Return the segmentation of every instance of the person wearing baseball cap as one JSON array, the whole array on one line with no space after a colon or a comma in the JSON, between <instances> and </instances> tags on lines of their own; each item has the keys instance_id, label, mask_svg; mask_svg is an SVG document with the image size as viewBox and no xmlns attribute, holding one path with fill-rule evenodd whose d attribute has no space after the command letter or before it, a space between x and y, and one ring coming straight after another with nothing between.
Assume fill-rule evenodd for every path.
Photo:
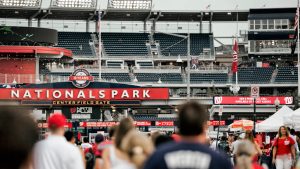
<instances>
[{"instance_id":1,"label":"person wearing baseball cap","mask_svg":"<svg viewBox=\"0 0 300 169\"><path fill-rule=\"evenodd\" d=\"M46 139L41 141L37 143L34 149L33 168L36 169L84 169L84 165L82 157L80 152L78 148L67 141L64 136L66 120L65 116L58 114L54 114L48 118L48 127L51 133Z\"/></svg>"}]
</instances>

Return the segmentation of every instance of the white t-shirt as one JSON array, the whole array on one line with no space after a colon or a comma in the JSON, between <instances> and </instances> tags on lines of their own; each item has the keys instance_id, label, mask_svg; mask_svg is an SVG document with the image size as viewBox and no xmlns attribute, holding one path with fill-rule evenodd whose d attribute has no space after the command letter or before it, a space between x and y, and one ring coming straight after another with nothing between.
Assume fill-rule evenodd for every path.
<instances>
[{"instance_id":1,"label":"white t-shirt","mask_svg":"<svg viewBox=\"0 0 300 169\"><path fill-rule=\"evenodd\" d=\"M48 138L44 140L37 143L34 148L33 161L33 169L84 169L83 159L78 147L77 147L66 141L66 139L62 136L49 135Z\"/></svg>"},{"instance_id":2,"label":"white t-shirt","mask_svg":"<svg viewBox=\"0 0 300 169\"><path fill-rule=\"evenodd\" d=\"M242 140L237 140L233 142L232 145L232 154L236 154L236 153L238 146L238 145L241 141Z\"/></svg>"},{"instance_id":3,"label":"white t-shirt","mask_svg":"<svg viewBox=\"0 0 300 169\"><path fill-rule=\"evenodd\" d=\"M294 136L295 135L290 135L290 137L294 140L295 144L294 144L296 152L299 152L299 149L297 141L297 136L296 135Z\"/></svg>"},{"instance_id":4,"label":"white t-shirt","mask_svg":"<svg viewBox=\"0 0 300 169\"><path fill-rule=\"evenodd\" d=\"M92 145L88 143L83 143L82 142L81 147L83 150L87 149L92 148Z\"/></svg>"}]
</instances>

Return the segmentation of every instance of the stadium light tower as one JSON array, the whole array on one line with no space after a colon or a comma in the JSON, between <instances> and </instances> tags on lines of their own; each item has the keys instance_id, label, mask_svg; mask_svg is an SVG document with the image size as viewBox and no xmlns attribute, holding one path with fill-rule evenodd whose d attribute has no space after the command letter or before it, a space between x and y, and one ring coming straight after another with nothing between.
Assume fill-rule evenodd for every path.
<instances>
[{"instance_id":1,"label":"stadium light tower","mask_svg":"<svg viewBox=\"0 0 300 169\"><path fill-rule=\"evenodd\" d=\"M41 4L41 0L0 0L0 7L39 7Z\"/></svg>"},{"instance_id":2,"label":"stadium light tower","mask_svg":"<svg viewBox=\"0 0 300 169\"><path fill-rule=\"evenodd\" d=\"M152 1L150 0L110 0L108 6L108 8L112 9L135 10L150 10L152 5Z\"/></svg>"}]
</instances>

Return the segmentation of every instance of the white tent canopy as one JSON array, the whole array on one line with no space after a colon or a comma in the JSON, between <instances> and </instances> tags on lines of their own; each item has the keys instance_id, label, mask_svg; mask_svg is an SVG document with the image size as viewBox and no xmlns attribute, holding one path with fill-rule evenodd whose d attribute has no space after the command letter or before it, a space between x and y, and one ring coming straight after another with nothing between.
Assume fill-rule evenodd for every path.
<instances>
[{"instance_id":1,"label":"white tent canopy","mask_svg":"<svg viewBox=\"0 0 300 169\"><path fill-rule=\"evenodd\" d=\"M278 110L278 111L268 118L264 120L264 121L258 124L256 124L256 132L277 132L280 126L284 125L286 120L284 119L289 116L293 113L293 110L287 106L283 106L282 108Z\"/></svg>"},{"instance_id":2,"label":"white tent canopy","mask_svg":"<svg viewBox=\"0 0 300 169\"><path fill-rule=\"evenodd\" d=\"M286 116L286 118L284 118L284 124L285 124L292 127L293 128L298 131L300 130L300 108L296 109L298 110L292 111L294 112Z\"/></svg>"}]
</instances>

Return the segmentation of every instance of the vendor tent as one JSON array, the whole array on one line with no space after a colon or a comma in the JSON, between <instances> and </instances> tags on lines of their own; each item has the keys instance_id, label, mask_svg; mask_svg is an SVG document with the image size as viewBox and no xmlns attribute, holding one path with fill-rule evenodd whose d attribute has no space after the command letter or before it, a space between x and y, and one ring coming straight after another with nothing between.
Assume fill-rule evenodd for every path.
<instances>
[{"instance_id":1,"label":"vendor tent","mask_svg":"<svg viewBox=\"0 0 300 169\"><path fill-rule=\"evenodd\" d=\"M283 119L287 116L291 115L293 112L294 111L287 106L284 106L275 113L271 116L260 123L258 124L256 124L256 132L277 132L280 126L284 125L285 124L284 122L285 120Z\"/></svg>"},{"instance_id":2,"label":"vendor tent","mask_svg":"<svg viewBox=\"0 0 300 169\"><path fill-rule=\"evenodd\" d=\"M296 131L300 131L300 108L296 110L291 113L292 114L286 115L286 117L284 119L284 124L285 124L291 127L292 129L293 127Z\"/></svg>"}]
</instances>

